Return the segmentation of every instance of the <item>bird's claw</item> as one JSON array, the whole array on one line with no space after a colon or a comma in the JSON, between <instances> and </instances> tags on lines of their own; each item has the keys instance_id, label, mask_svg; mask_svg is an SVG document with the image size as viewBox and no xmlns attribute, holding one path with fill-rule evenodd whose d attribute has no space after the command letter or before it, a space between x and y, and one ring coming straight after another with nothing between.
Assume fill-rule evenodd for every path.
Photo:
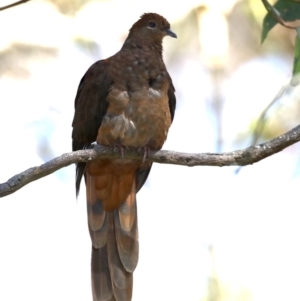
<instances>
[{"instance_id":1,"label":"bird's claw","mask_svg":"<svg viewBox=\"0 0 300 301\"><path fill-rule=\"evenodd\" d=\"M144 151L142 163L144 164L149 155L150 151L150 150L149 146L146 146L142 149L144 149Z\"/></svg>"},{"instance_id":2,"label":"bird's claw","mask_svg":"<svg viewBox=\"0 0 300 301\"><path fill-rule=\"evenodd\" d=\"M125 147L124 146L120 144L116 144L114 148L114 151L119 151L121 155L122 161L124 161L124 151Z\"/></svg>"}]
</instances>

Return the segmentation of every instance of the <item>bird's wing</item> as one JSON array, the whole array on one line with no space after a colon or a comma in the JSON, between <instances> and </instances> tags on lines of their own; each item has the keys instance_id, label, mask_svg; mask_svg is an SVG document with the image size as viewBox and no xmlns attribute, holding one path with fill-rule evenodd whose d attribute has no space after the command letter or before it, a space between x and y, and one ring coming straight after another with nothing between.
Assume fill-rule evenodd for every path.
<instances>
[{"instance_id":1,"label":"bird's wing","mask_svg":"<svg viewBox=\"0 0 300 301\"><path fill-rule=\"evenodd\" d=\"M102 121L102 119L107 110L108 104L106 100L108 94L111 86L114 83L108 74L108 60L100 60L93 64L87 71L80 82L75 100L75 113L72 125L73 127L72 138L73 140L72 145L73 151L90 148L91 144L96 141L97 133ZM81 181L84 171L86 163L76 163L76 193L78 196Z\"/></svg>"},{"instance_id":2,"label":"bird's wing","mask_svg":"<svg viewBox=\"0 0 300 301\"><path fill-rule=\"evenodd\" d=\"M176 105L175 88L173 84L172 80L169 74L168 74L170 85L169 89L168 90L169 105L171 116L171 117L172 122L175 114Z\"/></svg>"}]
</instances>

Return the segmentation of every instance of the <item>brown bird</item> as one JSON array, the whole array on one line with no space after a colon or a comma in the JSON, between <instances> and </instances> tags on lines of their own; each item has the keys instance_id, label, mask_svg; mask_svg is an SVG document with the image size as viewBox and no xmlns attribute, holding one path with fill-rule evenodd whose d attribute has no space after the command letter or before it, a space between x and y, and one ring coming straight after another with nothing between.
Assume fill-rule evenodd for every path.
<instances>
[{"instance_id":1,"label":"brown bird","mask_svg":"<svg viewBox=\"0 0 300 301\"><path fill-rule=\"evenodd\" d=\"M165 36L177 37L175 33L171 31L169 22L163 17L154 13L146 13L132 26L121 50L107 59L98 61L90 67L80 82L75 101L75 113L72 126L73 151L90 148L93 142L109 146L143 148L146 153L150 150L158 150L162 147L174 116L176 101L175 90L162 58L162 41ZM84 174L86 186L88 225L92 243L92 255L91 264L93 301L130 301L132 296L133 274L137 264L139 247L138 236L136 194L145 182L149 174L152 164L141 160L117 159L102 159L88 164L78 163L76 167L76 192L78 196L81 178Z\"/></svg>"}]
</instances>

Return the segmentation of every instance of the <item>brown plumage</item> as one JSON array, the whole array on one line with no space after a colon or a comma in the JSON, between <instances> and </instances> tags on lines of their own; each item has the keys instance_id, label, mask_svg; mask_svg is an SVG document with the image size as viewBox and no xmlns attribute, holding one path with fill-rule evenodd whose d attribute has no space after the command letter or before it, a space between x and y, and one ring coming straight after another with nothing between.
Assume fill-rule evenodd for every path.
<instances>
[{"instance_id":1,"label":"brown plumage","mask_svg":"<svg viewBox=\"0 0 300 301\"><path fill-rule=\"evenodd\" d=\"M120 51L108 59L98 61L90 67L80 82L75 102L75 113L73 123L73 150L89 148L93 142L104 145L134 147L157 150L161 148L165 140L174 115L176 100L174 94L175 90L162 58L162 39L167 35L175 37L166 18L154 13L148 13L143 15L132 27L126 40ZM92 288L94 301L130 301L132 294L133 273L138 261L138 235L136 194L145 182L151 169L151 163L144 163L140 160L104 159L87 164L78 162L76 170L76 193L78 194L82 174L85 178L87 202L88 225L92 243Z\"/></svg>"}]
</instances>

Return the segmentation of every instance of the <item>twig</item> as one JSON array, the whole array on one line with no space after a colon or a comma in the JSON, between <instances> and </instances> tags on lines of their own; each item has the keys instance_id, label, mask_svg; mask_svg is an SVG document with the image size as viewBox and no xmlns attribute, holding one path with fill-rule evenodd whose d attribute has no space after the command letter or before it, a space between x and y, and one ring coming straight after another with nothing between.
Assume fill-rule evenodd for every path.
<instances>
[{"instance_id":1,"label":"twig","mask_svg":"<svg viewBox=\"0 0 300 301\"><path fill-rule=\"evenodd\" d=\"M246 149L223 153L182 153L171 151L164 151L150 152L146 160L158 163L171 164L189 166L243 166L252 164L272 155L297 142L300 141L300 125L286 133L268 142L246 148ZM90 162L97 159L106 158L112 158L116 159L121 157L120 153L115 151L109 147L99 145L95 145L93 149L83 150L64 154L40 166L34 167L14 176L6 182L0 185L0 198L13 193L29 183L38 179L46 176L62 168L77 162ZM135 149L124 149L124 159L138 159L142 160L143 155Z\"/></svg>"},{"instance_id":2,"label":"twig","mask_svg":"<svg viewBox=\"0 0 300 301\"><path fill-rule=\"evenodd\" d=\"M15 6L25 3L31 0L20 0L22 1L18 1L8 5L1 7L0 6L0 11L2 11L6 9L8 9Z\"/></svg>"},{"instance_id":3,"label":"twig","mask_svg":"<svg viewBox=\"0 0 300 301\"><path fill-rule=\"evenodd\" d=\"M255 145L260 137L261 133L262 133L264 128L267 121L267 115L269 111L270 108L275 104L279 102L281 98L291 92L294 88L298 86L300 82L300 75L298 74L294 76L284 85L282 87L273 99L268 105L262 112L256 124L256 125L252 139L251 146Z\"/></svg>"},{"instance_id":4,"label":"twig","mask_svg":"<svg viewBox=\"0 0 300 301\"><path fill-rule=\"evenodd\" d=\"M299 19L292 21L287 21L283 20L279 11L274 7L266 0L262 0L262 2L266 9L275 19L278 23L287 28L292 29L298 29L296 28L300 26L300 21ZM300 1L296 1L295 0L293 1L298 2Z\"/></svg>"}]
</instances>

